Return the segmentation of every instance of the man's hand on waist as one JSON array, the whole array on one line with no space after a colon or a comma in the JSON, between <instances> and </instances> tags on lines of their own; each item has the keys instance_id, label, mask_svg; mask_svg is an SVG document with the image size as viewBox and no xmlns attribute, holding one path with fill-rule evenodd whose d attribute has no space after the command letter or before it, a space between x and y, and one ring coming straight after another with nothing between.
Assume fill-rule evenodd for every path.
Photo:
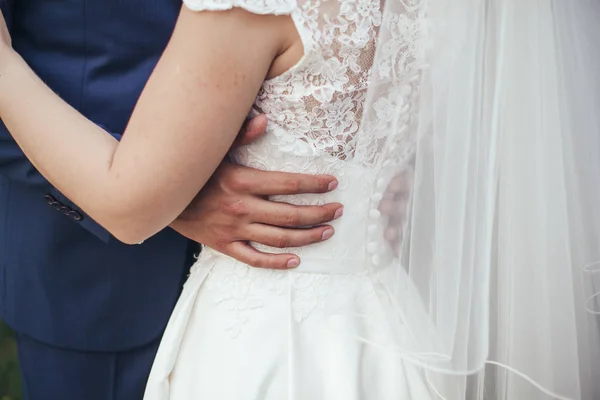
<instances>
[{"instance_id":1,"label":"man's hand on waist","mask_svg":"<svg viewBox=\"0 0 600 400\"><path fill-rule=\"evenodd\" d=\"M299 206L267 200L269 196L302 194L303 193L326 193L336 189L338 182L334 177L263 171L237 165L224 161L211 179L185 211L170 226L183 235L249 265L256 267L278 269L294 268L300 264L300 258L293 254L272 254L260 252L249 245L248 241L279 248L299 247L327 240L334 234L333 228L325 224L342 216L343 206L337 202L320 206ZM262 135L266 127L266 117L260 116L249 123L241 133L236 144L241 145L249 143Z\"/></svg>"}]
</instances>

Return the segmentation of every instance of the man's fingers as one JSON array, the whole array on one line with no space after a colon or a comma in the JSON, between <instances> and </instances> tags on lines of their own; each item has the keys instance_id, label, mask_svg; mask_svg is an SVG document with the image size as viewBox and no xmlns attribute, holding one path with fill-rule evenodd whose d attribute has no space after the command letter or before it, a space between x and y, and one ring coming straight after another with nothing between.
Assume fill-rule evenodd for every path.
<instances>
[{"instance_id":1,"label":"man's fingers","mask_svg":"<svg viewBox=\"0 0 600 400\"><path fill-rule=\"evenodd\" d=\"M334 233L334 229L329 226L324 226L307 229L288 229L262 224L252 224L245 230L244 237L250 241L273 247L281 248L300 247L324 241L332 237Z\"/></svg>"},{"instance_id":2,"label":"man's fingers","mask_svg":"<svg viewBox=\"0 0 600 400\"><path fill-rule=\"evenodd\" d=\"M378 210L383 214L387 216L389 216L393 214L396 210L398 206L396 202L392 200L383 200L379 203L378 208Z\"/></svg>"},{"instance_id":3,"label":"man's fingers","mask_svg":"<svg viewBox=\"0 0 600 400\"><path fill-rule=\"evenodd\" d=\"M226 247L226 249L221 250L223 253L238 260L239 261L256 268L279 269L288 269L297 267L300 263L300 260L298 256L291 254L269 254L258 251L246 243L244 242L233 242Z\"/></svg>"},{"instance_id":4,"label":"man's fingers","mask_svg":"<svg viewBox=\"0 0 600 400\"><path fill-rule=\"evenodd\" d=\"M290 195L308 193L324 193L332 191L336 189L338 185L338 181L335 177L326 175L309 175L294 173L263 171L246 167L238 167L236 174L230 176L227 183L236 191L249 193L261 196L284 195Z\"/></svg>"},{"instance_id":5,"label":"man's fingers","mask_svg":"<svg viewBox=\"0 0 600 400\"><path fill-rule=\"evenodd\" d=\"M400 197L392 200L384 198L378 205L378 210L384 215L391 217L402 217L407 214L408 208L408 200L404 197Z\"/></svg>"},{"instance_id":6,"label":"man's fingers","mask_svg":"<svg viewBox=\"0 0 600 400\"><path fill-rule=\"evenodd\" d=\"M398 228L395 228L389 227L385 229L384 234L384 238L391 244L395 244L395 243L399 238L399 232Z\"/></svg>"},{"instance_id":7,"label":"man's fingers","mask_svg":"<svg viewBox=\"0 0 600 400\"><path fill-rule=\"evenodd\" d=\"M234 141L233 147L237 147L242 146L249 144L253 142L259 138L265 133L268 121L266 116L262 114L251 119L246 121L237 137L235 143Z\"/></svg>"},{"instance_id":8,"label":"man's fingers","mask_svg":"<svg viewBox=\"0 0 600 400\"><path fill-rule=\"evenodd\" d=\"M406 172L400 175L399 175L392 179L388 187L388 190L394 193L400 193L405 192L410 190L412 182L412 176Z\"/></svg>"},{"instance_id":9,"label":"man's fingers","mask_svg":"<svg viewBox=\"0 0 600 400\"><path fill-rule=\"evenodd\" d=\"M259 199L257 199L248 205L252 212L251 218L252 222L281 227L297 228L302 227L310 227L323 224L339 218L343 215L343 206L339 203L332 203L319 206L299 206L290 204Z\"/></svg>"}]
</instances>

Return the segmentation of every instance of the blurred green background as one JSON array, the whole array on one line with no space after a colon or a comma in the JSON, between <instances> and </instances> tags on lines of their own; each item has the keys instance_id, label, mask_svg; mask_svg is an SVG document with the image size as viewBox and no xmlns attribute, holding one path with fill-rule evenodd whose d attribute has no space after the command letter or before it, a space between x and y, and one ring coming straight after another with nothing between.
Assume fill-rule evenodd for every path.
<instances>
[{"instance_id":1,"label":"blurred green background","mask_svg":"<svg viewBox=\"0 0 600 400\"><path fill-rule=\"evenodd\" d=\"M0 320L0 400L22 400L21 387L21 383L17 358L17 354L16 345L12 331Z\"/></svg>"}]
</instances>

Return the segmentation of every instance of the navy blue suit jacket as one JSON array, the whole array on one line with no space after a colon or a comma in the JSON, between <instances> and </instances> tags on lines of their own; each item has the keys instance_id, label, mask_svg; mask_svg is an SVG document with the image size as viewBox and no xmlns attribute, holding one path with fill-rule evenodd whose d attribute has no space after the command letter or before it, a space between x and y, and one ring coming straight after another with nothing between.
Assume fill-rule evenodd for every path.
<instances>
[{"instance_id":1,"label":"navy blue suit jacket","mask_svg":"<svg viewBox=\"0 0 600 400\"><path fill-rule=\"evenodd\" d=\"M0 317L15 329L45 343L68 348L99 351L121 351L146 344L160 336L179 294L187 266L189 242L169 228L141 245L130 246L120 243L49 184L25 157L4 126L0 122ZM11 30L14 47L47 84L60 96L95 123L104 127L116 137L123 131L136 101L171 34L181 5L179 0L9 0L3 6Z\"/></svg>"}]
</instances>

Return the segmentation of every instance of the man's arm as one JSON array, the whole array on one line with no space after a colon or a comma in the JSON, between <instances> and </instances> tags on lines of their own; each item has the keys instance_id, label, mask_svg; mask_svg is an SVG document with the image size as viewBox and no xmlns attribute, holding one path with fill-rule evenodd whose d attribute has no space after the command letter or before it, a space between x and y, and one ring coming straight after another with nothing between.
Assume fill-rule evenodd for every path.
<instances>
[{"instance_id":1,"label":"man's arm","mask_svg":"<svg viewBox=\"0 0 600 400\"><path fill-rule=\"evenodd\" d=\"M86 216L71 202L42 176L24 154L12 137L0 119L0 174L8 179L12 182L34 188L40 192L40 201L43 201L44 196L49 195L57 201L66 206L79 212L83 217L79 222L83 227L105 242L109 239L110 235L107 230L102 227L90 218ZM10 31L13 18L13 10L14 0L0 0L0 10L5 17L8 30ZM118 139L120 135L112 135Z\"/></svg>"}]
</instances>

